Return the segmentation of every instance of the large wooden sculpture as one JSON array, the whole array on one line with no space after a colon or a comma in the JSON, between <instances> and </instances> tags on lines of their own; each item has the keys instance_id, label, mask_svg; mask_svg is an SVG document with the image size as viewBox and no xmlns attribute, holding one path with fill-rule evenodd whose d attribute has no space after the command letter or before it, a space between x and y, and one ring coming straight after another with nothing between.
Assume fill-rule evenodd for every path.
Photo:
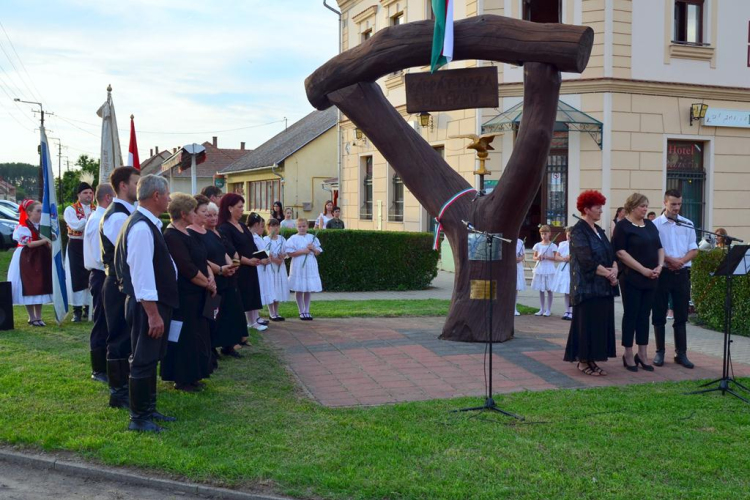
<instances>
[{"instance_id":1,"label":"large wooden sculpture","mask_svg":"<svg viewBox=\"0 0 750 500\"><path fill-rule=\"evenodd\" d=\"M524 65L524 113L513 152L495 190L487 197L462 196L446 210L440 222L453 251L456 270L451 308L441 335L442 339L473 342L505 341L513 337L513 311L516 278L515 245L503 243L502 251L505 258L494 266L492 280L497 283L497 298L493 310L492 339L488 339L485 301L470 299L471 280L486 280L484 262L467 260L467 232L461 220L470 221L476 228L514 239L541 183L551 142L561 81L560 72L582 72L588 62L594 35L591 28L558 24L540 24L491 15L484 15L455 22L454 60L480 59ZM473 187L435 152L389 103L375 81L383 76L402 69L429 65L433 28L432 21L422 21L387 28L379 31L366 42L332 59L313 73L306 81L307 98L317 109L325 109L335 104L369 139L403 180L404 184L433 217L437 217L444 204L456 194Z\"/></svg>"}]
</instances>

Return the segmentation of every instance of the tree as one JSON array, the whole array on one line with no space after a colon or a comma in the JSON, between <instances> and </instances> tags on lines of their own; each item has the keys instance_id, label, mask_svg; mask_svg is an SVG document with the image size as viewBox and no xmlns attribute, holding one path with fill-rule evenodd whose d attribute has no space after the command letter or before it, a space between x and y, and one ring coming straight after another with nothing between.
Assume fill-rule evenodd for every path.
<instances>
[{"instance_id":1,"label":"tree","mask_svg":"<svg viewBox=\"0 0 750 500\"><path fill-rule=\"evenodd\" d=\"M594 37L592 28L527 22L491 15L485 15L455 22L454 60L481 59L524 65L524 114L512 155L495 190L490 195L473 200L465 195L452 205L441 221L456 261L454 292L450 310L440 338L461 341L505 341L513 337L516 265L514 258L505 258L493 268L491 280L497 284L497 299L493 304L493 337L489 339L485 317L486 301L470 299L471 282L485 280L484 262L468 261L468 236L460 221L467 220L480 230L503 234L507 238L517 238L521 223L541 183L551 142L561 81L560 71L583 72L588 62ZM421 204L435 218L444 202L471 185L449 166L391 105L376 82L378 78L402 69L429 65L433 27L431 21L421 21L382 29L362 44L333 58L306 79L307 98L319 110L335 105L361 130L381 153ZM503 255L515 255L515 243L503 245Z\"/></svg>"},{"instance_id":2,"label":"tree","mask_svg":"<svg viewBox=\"0 0 750 500\"><path fill-rule=\"evenodd\" d=\"M81 174L86 173L91 174L94 179L92 186L98 185L99 164L99 160L95 160L87 155L82 153L74 164L81 169L69 170L63 173L62 182L62 200L59 201L60 207L77 201L77 188L81 181Z\"/></svg>"},{"instance_id":3,"label":"tree","mask_svg":"<svg viewBox=\"0 0 750 500\"><path fill-rule=\"evenodd\" d=\"M39 175L39 166L25 163L0 163L0 178L16 186L17 201L22 201L30 192L34 197L39 189L38 181Z\"/></svg>"}]
</instances>

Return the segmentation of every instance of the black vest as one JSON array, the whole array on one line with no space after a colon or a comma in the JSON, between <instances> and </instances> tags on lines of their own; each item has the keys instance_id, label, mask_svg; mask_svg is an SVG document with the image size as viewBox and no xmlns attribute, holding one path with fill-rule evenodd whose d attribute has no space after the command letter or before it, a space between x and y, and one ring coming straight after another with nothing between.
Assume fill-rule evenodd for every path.
<instances>
[{"instance_id":1,"label":"black vest","mask_svg":"<svg viewBox=\"0 0 750 500\"><path fill-rule=\"evenodd\" d=\"M161 232L145 215L136 210L127 220L120 233L114 253L114 266L121 291L131 297L135 297L129 266L127 262L128 249L127 242L129 233L134 225L139 222L144 221L151 231L154 242L154 249L153 264L156 288L158 293L158 302L175 309L179 308L179 303L177 279L169 251Z\"/></svg>"},{"instance_id":2,"label":"black vest","mask_svg":"<svg viewBox=\"0 0 750 500\"><path fill-rule=\"evenodd\" d=\"M112 242L104 235L104 225L110 216L116 213L122 213L130 217L130 213L126 207L122 204L114 201L106 210L100 223L100 245L103 265L104 265L107 276L114 276L114 260L115 246L116 242Z\"/></svg>"}]
</instances>

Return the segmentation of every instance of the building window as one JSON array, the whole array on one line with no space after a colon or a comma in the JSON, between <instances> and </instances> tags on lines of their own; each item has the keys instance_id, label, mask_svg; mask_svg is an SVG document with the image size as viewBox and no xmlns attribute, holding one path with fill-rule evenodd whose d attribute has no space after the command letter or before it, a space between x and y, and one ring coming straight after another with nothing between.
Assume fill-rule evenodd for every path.
<instances>
[{"instance_id":1,"label":"building window","mask_svg":"<svg viewBox=\"0 0 750 500\"><path fill-rule=\"evenodd\" d=\"M362 178L362 203L360 213L360 219L368 220L372 220L373 214L373 156L365 156L360 159L361 164Z\"/></svg>"},{"instance_id":2,"label":"building window","mask_svg":"<svg viewBox=\"0 0 750 500\"><path fill-rule=\"evenodd\" d=\"M237 183L233 183L229 184L229 192L237 194L244 196L244 184L243 182L239 182Z\"/></svg>"},{"instance_id":3,"label":"building window","mask_svg":"<svg viewBox=\"0 0 750 500\"><path fill-rule=\"evenodd\" d=\"M673 41L679 43L703 45L703 14L704 0L676 0L674 11L674 26Z\"/></svg>"},{"instance_id":4,"label":"building window","mask_svg":"<svg viewBox=\"0 0 750 500\"><path fill-rule=\"evenodd\" d=\"M391 26L395 26L400 25L404 23L404 15L403 11L396 14L390 18L390 24Z\"/></svg>"},{"instance_id":5,"label":"building window","mask_svg":"<svg viewBox=\"0 0 750 500\"><path fill-rule=\"evenodd\" d=\"M555 227L563 228L567 226L567 200L568 152L568 135L567 131L554 132L547 165L547 169L545 177L545 188L546 224Z\"/></svg>"},{"instance_id":6,"label":"building window","mask_svg":"<svg viewBox=\"0 0 750 500\"><path fill-rule=\"evenodd\" d=\"M388 220L391 222L403 222L404 208L404 187L402 179L400 177L393 169L389 169L391 178L391 202L389 207Z\"/></svg>"},{"instance_id":7,"label":"building window","mask_svg":"<svg viewBox=\"0 0 750 500\"><path fill-rule=\"evenodd\" d=\"M371 38L372 34L372 28L369 28L361 33L361 42L364 42Z\"/></svg>"},{"instance_id":8,"label":"building window","mask_svg":"<svg viewBox=\"0 0 750 500\"><path fill-rule=\"evenodd\" d=\"M704 155L705 143L696 141L668 141L667 152L667 189L677 189L682 193L683 199L681 214L691 220L697 228L703 228L705 207L705 187L706 175L704 165Z\"/></svg>"},{"instance_id":9,"label":"building window","mask_svg":"<svg viewBox=\"0 0 750 500\"><path fill-rule=\"evenodd\" d=\"M254 211L271 211L274 201L281 201L281 184L280 179L272 180L254 181L249 183L249 192L248 209Z\"/></svg>"}]
</instances>

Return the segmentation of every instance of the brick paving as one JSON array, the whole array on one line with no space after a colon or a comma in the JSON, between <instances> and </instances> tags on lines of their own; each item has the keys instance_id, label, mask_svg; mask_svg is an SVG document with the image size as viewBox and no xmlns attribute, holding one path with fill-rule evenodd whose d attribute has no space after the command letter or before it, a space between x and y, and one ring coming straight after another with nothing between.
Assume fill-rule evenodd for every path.
<instances>
[{"instance_id":1,"label":"brick paving","mask_svg":"<svg viewBox=\"0 0 750 500\"><path fill-rule=\"evenodd\" d=\"M322 404L330 407L380 404L466 396L483 396L485 389L485 345L438 340L444 318L363 318L329 319L318 318L313 322L288 321L274 324L263 335L266 340L279 349L289 368L309 395ZM610 375L603 377L586 376L577 370L575 364L562 361L569 324L555 317L522 316L516 318L516 337L508 342L494 345L493 366L493 393L555 389L718 378L721 373L721 358L695 349L689 353L697 368L689 370L673 363L669 351L667 363L653 372L640 371L632 373L625 370L619 357L600 364ZM735 376L750 376L750 365L734 360ZM623 352L618 344L618 357Z\"/></svg>"}]
</instances>

